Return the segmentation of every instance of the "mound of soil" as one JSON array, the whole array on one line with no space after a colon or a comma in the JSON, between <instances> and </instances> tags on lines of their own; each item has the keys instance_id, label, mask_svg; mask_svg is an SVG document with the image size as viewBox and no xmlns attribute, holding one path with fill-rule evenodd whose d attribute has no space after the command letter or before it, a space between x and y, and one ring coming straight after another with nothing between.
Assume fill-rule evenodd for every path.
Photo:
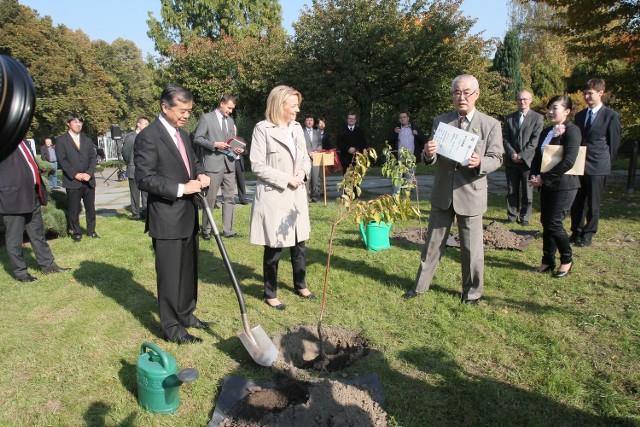
<instances>
[{"instance_id":1,"label":"mound of soil","mask_svg":"<svg viewBox=\"0 0 640 427\"><path fill-rule=\"evenodd\" d=\"M484 245L485 249L510 249L523 251L527 249L536 232L528 231L524 230L517 233L509 230L499 223L493 220L484 230L483 235ZM426 228L415 228L411 229L400 230L392 233L391 238L402 239L413 243L424 244L426 233ZM458 233L454 233L448 238L447 245L453 247L458 247L460 246Z\"/></svg>"},{"instance_id":2,"label":"mound of soil","mask_svg":"<svg viewBox=\"0 0 640 427\"><path fill-rule=\"evenodd\" d=\"M281 427L316 426L388 426L388 416L381 406L384 400L379 379L375 374L349 379L312 379L310 373L314 372L341 371L369 354L369 348L365 339L358 333L343 328L326 327L322 328L323 340L322 347L325 353L325 360L319 361L320 347L317 331L307 326L295 326L273 340L281 355L272 368L277 372L275 383L257 384L239 377L226 377L210 426L237 427L276 426Z\"/></svg>"}]
</instances>

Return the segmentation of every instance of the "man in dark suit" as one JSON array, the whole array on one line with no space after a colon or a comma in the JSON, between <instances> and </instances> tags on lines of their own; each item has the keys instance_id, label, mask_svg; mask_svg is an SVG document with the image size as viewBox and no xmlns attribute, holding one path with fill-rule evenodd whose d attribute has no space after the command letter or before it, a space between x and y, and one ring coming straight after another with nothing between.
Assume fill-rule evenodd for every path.
<instances>
[{"instance_id":1,"label":"man in dark suit","mask_svg":"<svg viewBox=\"0 0 640 427\"><path fill-rule=\"evenodd\" d=\"M432 129L431 137L433 138L440 123L448 124L477 135L480 137L466 166L438 154L438 142L432 139L427 142L423 152L423 159L427 165L437 164L438 168L432 193L432 206L427 233L414 288L404 294L404 298L413 298L428 290L439 263L444 254L451 225L457 220L460 239L462 278L462 303L477 305L483 293L484 281L483 213L487 211L488 187L487 175L499 168L502 163L502 134L500 122L493 118L478 111L475 107L480 92L478 80L473 75L460 75L452 81L451 94L455 110L435 118Z\"/></svg>"},{"instance_id":2,"label":"man in dark suit","mask_svg":"<svg viewBox=\"0 0 640 427\"><path fill-rule=\"evenodd\" d=\"M544 119L542 115L530 109L533 94L525 89L517 93L516 101L518 105L518 111L506 116L503 126L503 142L505 153L505 173L507 181L507 223L519 222L523 226L528 226L531 217L533 198L533 187L528 183L531 164L543 125Z\"/></svg>"},{"instance_id":3,"label":"man in dark suit","mask_svg":"<svg viewBox=\"0 0 640 427\"><path fill-rule=\"evenodd\" d=\"M57 173L58 165L54 147L51 138L46 138L42 147L40 151L41 159L52 164L53 166L53 170L48 176L51 189L57 189L58 187Z\"/></svg>"},{"instance_id":4,"label":"man in dark suit","mask_svg":"<svg viewBox=\"0 0 640 427\"><path fill-rule=\"evenodd\" d=\"M361 127L357 126L356 127L357 117L355 113L349 113L347 116L347 125L342 127L338 132L336 142L339 155L340 162L343 168L343 175L351 163L356 152L362 152L367 145L364 131Z\"/></svg>"},{"instance_id":5,"label":"man in dark suit","mask_svg":"<svg viewBox=\"0 0 640 427\"><path fill-rule=\"evenodd\" d=\"M395 153L399 161L400 159L400 149L404 148L416 156L417 161L421 158L421 154L424 148L424 144L427 142L427 138L419 128L410 122L410 114L406 111L399 112L399 122L392 128L388 137L388 141ZM415 168L403 176L407 180L413 179L415 174ZM394 193L400 193L400 187L394 187Z\"/></svg>"},{"instance_id":6,"label":"man in dark suit","mask_svg":"<svg viewBox=\"0 0 640 427\"><path fill-rule=\"evenodd\" d=\"M135 131L128 133L124 139L122 150L122 157L127 166L126 171L130 190L132 218L140 220L146 218L147 196L146 192L140 190L135 179L134 145L136 137L140 131L149 125L149 121L147 117L142 116L137 119Z\"/></svg>"},{"instance_id":7,"label":"man in dark suit","mask_svg":"<svg viewBox=\"0 0 640 427\"><path fill-rule=\"evenodd\" d=\"M227 142L236 132L235 124L231 115L236 106L235 98L231 95L225 93L220 99L218 107L213 111L202 115L198 123L195 133L195 142L200 152L199 160L211 182L206 198L210 206L214 205L219 188L221 189L223 198L222 205L222 214L223 236L228 238L240 236L233 228L235 210L236 174L235 176L236 158L243 154L243 149L237 148L232 150ZM202 223L203 239L211 240L211 226L205 212L203 212Z\"/></svg>"},{"instance_id":8,"label":"man in dark suit","mask_svg":"<svg viewBox=\"0 0 640 427\"><path fill-rule=\"evenodd\" d=\"M577 246L591 246L593 237L597 231L600 214L601 197L607 178L611 170L611 161L615 159L620 146L621 132L620 116L617 112L603 105L602 98L606 88L605 81L601 79L590 79L583 88L583 95L588 107L577 113L574 120L582 132L582 146L586 146L586 156L585 173L580 178L581 187L578 191L571 209L571 242L575 242Z\"/></svg>"},{"instance_id":9,"label":"man in dark suit","mask_svg":"<svg viewBox=\"0 0 640 427\"><path fill-rule=\"evenodd\" d=\"M186 124L192 110L193 96L189 90L177 84L171 84L163 89L160 100L162 113L138 135L134 146L135 178L140 189L148 193L147 216L145 230L151 237L156 259L157 288L161 326L165 339L181 344L202 342L201 338L191 335L185 328L209 329L209 324L198 319L193 313L196 308L198 275L198 212L194 195L209 186L209 179L198 162L188 135L180 129Z\"/></svg>"},{"instance_id":10,"label":"man in dark suit","mask_svg":"<svg viewBox=\"0 0 640 427\"><path fill-rule=\"evenodd\" d=\"M313 115L306 115L304 120L303 131L305 139L307 151L312 161L312 168L307 182L306 182L308 197L311 202L316 202L320 196L320 165L313 165L313 159L312 154L322 150L322 142L320 132L314 129L314 119Z\"/></svg>"},{"instance_id":11,"label":"man in dark suit","mask_svg":"<svg viewBox=\"0 0 640 427\"><path fill-rule=\"evenodd\" d=\"M31 282L38 280L28 272L23 252L23 235L26 230L35 256L43 274L68 271L68 268L61 268L55 263L53 255L45 237L45 230L40 208L48 203L48 194L33 156L25 143L21 142L13 151L0 161L0 208L5 228L5 243L14 276L20 282Z\"/></svg>"},{"instance_id":12,"label":"man in dark suit","mask_svg":"<svg viewBox=\"0 0 640 427\"><path fill-rule=\"evenodd\" d=\"M86 215L87 235L93 238L100 238L96 232L95 191L96 183L94 174L97 163L96 149L91 139L81 134L83 123L81 116L76 113L70 113L67 118L68 132L57 137L55 141L56 156L63 173L63 186L66 190L68 202L68 221L73 240L78 243L82 238L82 232L80 226L79 217L81 209L81 199L84 205Z\"/></svg>"}]
</instances>

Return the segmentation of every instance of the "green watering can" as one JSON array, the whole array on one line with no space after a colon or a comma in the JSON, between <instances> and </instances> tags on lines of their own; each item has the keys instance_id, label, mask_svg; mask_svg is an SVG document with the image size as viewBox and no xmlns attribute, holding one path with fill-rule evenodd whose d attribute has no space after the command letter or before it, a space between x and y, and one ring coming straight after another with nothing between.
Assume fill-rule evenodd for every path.
<instances>
[{"instance_id":1,"label":"green watering can","mask_svg":"<svg viewBox=\"0 0 640 427\"><path fill-rule=\"evenodd\" d=\"M139 404L145 409L155 413L165 413L174 414L179 404L179 388L182 383L194 381L199 375L198 371L192 368L186 368L177 373L177 367L175 358L168 354L152 343L144 342L141 346L141 353L137 362L137 375L138 397Z\"/></svg>"},{"instance_id":2,"label":"green watering can","mask_svg":"<svg viewBox=\"0 0 640 427\"><path fill-rule=\"evenodd\" d=\"M389 236L392 225L392 223L388 224L382 221L378 224L374 221L369 221L365 227L363 220L359 225L361 233L363 237L366 246L369 251L378 251L390 248L390 243Z\"/></svg>"}]
</instances>

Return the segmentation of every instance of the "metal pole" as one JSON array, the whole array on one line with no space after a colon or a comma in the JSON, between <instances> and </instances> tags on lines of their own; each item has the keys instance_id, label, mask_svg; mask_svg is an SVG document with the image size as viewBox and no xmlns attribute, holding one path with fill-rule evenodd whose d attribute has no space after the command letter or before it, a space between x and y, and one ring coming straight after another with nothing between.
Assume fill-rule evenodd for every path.
<instances>
[{"instance_id":1,"label":"metal pole","mask_svg":"<svg viewBox=\"0 0 640 427\"><path fill-rule=\"evenodd\" d=\"M638 141L634 141L631 154L629 163L627 180L626 191L627 194L630 194L634 192L636 172L637 172L638 143Z\"/></svg>"}]
</instances>

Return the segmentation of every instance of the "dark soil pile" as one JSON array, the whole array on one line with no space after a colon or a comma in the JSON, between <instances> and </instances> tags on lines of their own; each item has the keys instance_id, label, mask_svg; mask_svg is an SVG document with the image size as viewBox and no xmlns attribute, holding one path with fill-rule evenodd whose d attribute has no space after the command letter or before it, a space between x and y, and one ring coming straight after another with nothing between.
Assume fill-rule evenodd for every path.
<instances>
[{"instance_id":1,"label":"dark soil pile","mask_svg":"<svg viewBox=\"0 0 640 427\"><path fill-rule=\"evenodd\" d=\"M279 374L275 384L261 386L247 387L244 395L226 414L227 418L218 426L250 427L265 426L292 427L305 426L388 426L388 416L379 403L371 396L376 393L365 386L358 387L343 381L328 379L313 380L309 372L319 371L326 373L327 371L338 372L350 366L370 353L365 339L356 332L345 329L328 327L322 329L325 360L319 362L320 346L317 331L312 328L303 326L296 326L289 329L284 335L275 338L274 342L280 351L280 357L273 368L284 374Z\"/></svg>"},{"instance_id":2,"label":"dark soil pile","mask_svg":"<svg viewBox=\"0 0 640 427\"><path fill-rule=\"evenodd\" d=\"M503 249L526 250L535 233L530 231L524 231L517 233L509 230L499 223L493 220L484 230L483 238L485 249ZM426 228L413 228L397 231L392 233L391 238L404 240L413 243L424 244L426 233ZM459 237L457 233L453 233L447 241L447 246L459 247Z\"/></svg>"}]
</instances>

